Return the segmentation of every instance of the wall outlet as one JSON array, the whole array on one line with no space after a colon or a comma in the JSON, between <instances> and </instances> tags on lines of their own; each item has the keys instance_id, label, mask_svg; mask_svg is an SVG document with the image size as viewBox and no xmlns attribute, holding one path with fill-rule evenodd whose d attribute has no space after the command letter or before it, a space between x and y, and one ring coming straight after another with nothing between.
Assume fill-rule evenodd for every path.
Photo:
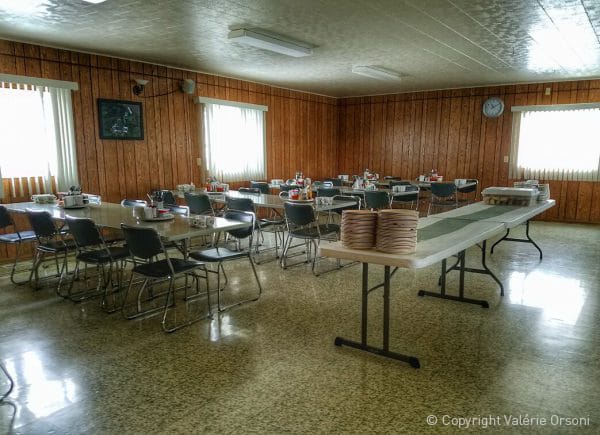
<instances>
[{"instance_id":1,"label":"wall outlet","mask_svg":"<svg viewBox=\"0 0 600 435\"><path fill-rule=\"evenodd\" d=\"M200 157L196 159L197 165L200 166L202 165L202 160Z\"/></svg>"},{"instance_id":2,"label":"wall outlet","mask_svg":"<svg viewBox=\"0 0 600 435\"><path fill-rule=\"evenodd\" d=\"M504 156L503 159L504 163L508 163L509 161L509 156Z\"/></svg>"},{"instance_id":3,"label":"wall outlet","mask_svg":"<svg viewBox=\"0 0 600 435\"><path fill-rule=\"evenodd\" d=\"M550 87L546 87L545 90L544 94L547 96L551 95L551 89Z\"/></svg>"}]
</instances>

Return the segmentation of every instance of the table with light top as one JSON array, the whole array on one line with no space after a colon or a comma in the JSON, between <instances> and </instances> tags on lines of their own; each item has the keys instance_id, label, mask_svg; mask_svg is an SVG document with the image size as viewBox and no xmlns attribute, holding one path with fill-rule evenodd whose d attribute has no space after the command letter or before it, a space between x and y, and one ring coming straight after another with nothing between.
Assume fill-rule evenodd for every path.
<instances>
[{"instance_id":1,"label":"table with light top","mask_svg":"<svg viewBox=\"0 0 600 435\"><path fill-rule=\"evenodd\" d=\"M187 240L198 237L249 226L251 224L217 217L213 226L201 228L191 226L188 217L175 214L172 219L163 221L146 221L135 216L134 209L117 204L104 202L98 205L91 204L81 208L66 209L53 204L39 204L31 202L22 203L4 204L8 210L15 213L24 213L28 210L39 211L48 211L54 220L64 220L66 216L91 218L99 227L120 229L122 223L131 226L150 227L155 229L163 241L183 243L184 253Z\"/></svg>"},{"instance_id":2,"label":"table with light top","mask_svg":"<svg viewBox=\"0 0 600 435\"><path fill-rule=\"evenodd\" d=\"M390 312L390 280L398 268L419 269L441 262L440 293L419 291L418 296L432 296L461 302L474 303L487 309L488 302L464 297L464 279L467 272L488 274L501 285L499 281L485 263L486 240L502 232L513 222L529 219L554 205L554 201L550 200L531 207L521 207L517 208L502 206L481 207L479 203L463 207L457 217L438 215L420 219L418 223L416 252L409 254L389 254L373 250L357 250L344 247L340 241L320 245L320 254L324 256L361 262L363 266L362 275L361 341L359 342L340 337L335 337L335 344L339 346L344 345L409 363L413 368L420 368L420 363L417 357L409 356L391 351L389 347ZM367 341L368 313L368 297L371 291L383 287L383 347L372 346ZM446 294L446 262L448 257L458 255L459 287L458 296ZM482 269L467 268L465 264L465 253L468 248L481 243L482 255ZM369 287L368 274L369 264L384 265L383 282L373 287Z\"/></svg>"},{"instance_id":3,"label":"table with light top","mask_svg":"<svg viewBox=\"0 0 600 435\"><path fill-rule=\"evenodd\" d=\"M225 204L227 200L227 197L236 198L242 198L251 199L256 207L266 208L280 210L284 209L285 202L295 202L279 196L280 195L248 193L236 191L229 191L221 195L217 195L213 194L209 195L212 202ZM306 203L313 204L317 212L327 211L354 206L356 202L348 201L334 200L332 204L316 204L313 200L312 202L298 201L298 203Z\"/></svg>"}]
</instances>

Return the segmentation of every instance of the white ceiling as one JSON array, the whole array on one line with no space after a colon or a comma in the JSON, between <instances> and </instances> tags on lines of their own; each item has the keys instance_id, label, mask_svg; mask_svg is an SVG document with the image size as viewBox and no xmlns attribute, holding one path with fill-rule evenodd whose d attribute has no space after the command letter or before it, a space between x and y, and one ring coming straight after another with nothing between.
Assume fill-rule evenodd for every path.
<instances>
[{"instance_id":1,"label":"white ceiling","mask_svg":"<svg viewBox=\"0 0 600 435\"><path fill-rule=\"evenodd\" d=\"M600 77L600 0L223 0L109 0L96 6L79 0L0 0L0 37L10 39L155 63L216 74L338 97L500 84L578 79ZM312 56L295 58L236 43L227 39L228 30L236 27L257 27L317 46ZM353 65L377 65L408 75L400 81L382 81L351 74Z\"/></svg>"}]
</instances>

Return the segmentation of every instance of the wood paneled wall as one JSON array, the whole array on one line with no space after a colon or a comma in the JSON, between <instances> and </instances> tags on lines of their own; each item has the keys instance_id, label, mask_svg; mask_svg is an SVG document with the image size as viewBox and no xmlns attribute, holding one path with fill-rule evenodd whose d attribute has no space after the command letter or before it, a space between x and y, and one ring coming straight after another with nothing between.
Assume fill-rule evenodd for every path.
<instances>
[{"instance_id":1,"label":"wood paneled wall","mask_svg":"<svg viewBox=\"0 0 600 435\"><path fill-rule=\"evenodd\" d=\"M384 175L391 175L411 179L435 169L449 180L456 178L478 178L482 189L488 186L511 186L513 181L508 176L509 164L503 161L510 151L512 121L511 106L516 105L559 104L600 102L600 80L463 89L343 99L339 100L339 173L359 174L366 168ZM600 182L549 181L552 198L557 199L557 205L541 216L542 219L575 222L600 222ZM505 102L505 114L493 120L482 116L482 101L491 96L500 96ZM544 92L546 87L552 88L549 97Z\"/></svg>"},{"instance_id":2,"label":"wood paneled wall","mask_svg":"<svg viewBox=\"0 0 600 435\"><path fill-rule=\"evenodd\" d=\"M248 82L143 63L0 40L0 73L12 74L78 82L81 90L72 93L80 181L85 191L101 194L104 200L115 202L125 198L144 198L147 192L156 188L172 188L178 184L193 182L200 185L201 173L196 161L200 154L200 105L194 104L192 96L178 90L183 79L191 79L197 82L195 95L269 106L267 114L267 178L290 178L298 169L316 179L337 174L337 103L335 99ZM97 98L118 99L143 102L144 140L138 141L101 140L98 135ZM131 93L135 77L150 80L141 98Z\"/></svg>"}]
</instances>

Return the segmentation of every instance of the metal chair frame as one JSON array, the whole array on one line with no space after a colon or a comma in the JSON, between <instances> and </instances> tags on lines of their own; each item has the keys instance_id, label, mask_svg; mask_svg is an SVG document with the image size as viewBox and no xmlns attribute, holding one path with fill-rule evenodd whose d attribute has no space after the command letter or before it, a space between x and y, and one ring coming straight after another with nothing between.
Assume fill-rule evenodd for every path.
<instances>
[{"instance_id":1,"label":"metal chair frame","mask_svg":"<svg viewBox=\"0 0 600 435\"><path fill-rule=\"evenodd\" d=\"M67 260L69 253L75 249L75 243L71 240L65 240L63 237L64 233L57 228L49 212L36 210L27 209L26 214L33 230L36 236L37 243L36 252L33 262L28 281L31 285L32 280L35 276L35 281L34 289L39 289L39 268L45 260L46 255L53 254L56 268L56 275L59 279L56 290L57 294L61 295L60 290L63 274L68 273L68 264ZM62 254L62 265L59 267L58 254Z\"/></svg>"},{"instance_id":2,"label":"metal chair frame","mask_svg":"<svg viewBox=\"0 0 600 435\"><path fill-rule=\"evenodd\" d=\"M369 190L365 190L364 194L365 198L365 209L377 210L381 209L390 208L391 198L387 191Z\"/></svg>"},{"instance_id":3,"label":"metal chair frame","mask_svg":"<svg viewBox=\"0 0 600 435\"><path fill-rule=\"evenodd\" d=\"M338 269L341 267L339 259L337 262L338 266L328 271L320 272L316 271L317 253L318 245L322 239L334 241L338 241L339 225L331 224L319 224L312 204L301 204L286 202L284 204L286 227L287 225L287 236L284 245L280 265L284 269L302 264L312 263L311 270L316 277L323 273ZM289 249L293 247L292 242L294 238L300 239L304 241L306 251L306 260L297 262L293 264L288 264L287 261Z\"/></svg>"},{"instance_id":4,"label":"metal chair frame","mask_svg":"<svg viewBox=\"0 0 600 435\"><path fill-rule=\"evenodd\" d=\"M122 288L125 261L129 256L129 250L122 246L108 246L100 230L91 219L67 216L66 221L69 227L77 248L76 263L68 289L66 294L60 295L76 303L95 296L102 295L101 308L110 313L118 310L116 301L113 297L113 304L109 308L108 301L109 294L116 295ZM86 288L76 293L72 292L75 281L80 279L80 264L84 263L84 282L88 281L88 265L95 265L97 281L95 288ZM118 275L114 283L113 271Z\"/></svg>"},{"instance_id":5,"label":"metal chair frame","mask_svg":"<svg viewBox=\"0 0 600 435\"><path fill-rule=\"evenodd\" d=\"M21 285L27 283L29 280L16 281L14 277L19 259L21 248L21 244L24 243L33 242L37 240L35 233L31 230L19 231L14 221L5 206L0 205L0 229L4 231L4 233L0 235L0 243L15 245L15 258L11 270L10 278L12 283L16 285ZM7 232L7 228L12 227L12 232Z\"/></svg>"},{"instance_id":6,"label":"metal chair frame","mask_svg":"<svg viewBox=\"0 0 600 435\"><path fill-rule=\"evenodd\" d=\"M414 194L406 195L400 195L398 196L390 195L391 201L390 203L393 208L393 204L405 204L410 203L412 208L413 204L415 205L415 209L418 210L419 204L420 190L418 186L411 186L407 185L408 191L414 192Z\"/></svg>"},{"instance_id":7,"label":"metal chair frame","mask_svg":"<svg viewBox=\"0 0 600 435\"><path fill-rule=\"evenodd\" d=\"M190 257L195 259L204 263L217 263L216 271L207 270L207 272L215 273L217 276L217 288L216 286L218 311L222 312L234 307L247 303L256 301L260 298L263 289L259 278L256 269L252 256L253 237L256 218L254 212L237 210L227 210L223 217L227 219L238 220L250 223L250 227L230 230L227 233L238 240L249 239L249 246L247 250L240 250L234 251L227 248L217 246L213 248L189 253ZM254 297L247 298L225 306L221 305L221 293L227 287L228 279L223 263L237 260L242 258L247 258L251 266L258 288L258 294ZM225 280L221 288L221 272ZM209 288L209 279L207 273L207 288Z\"/></svg>"},{"instance_id":8,"label":"metal chair frame","mask_svg":"<svg viewBox=\"0 0 600 435\"><path fill-rule=\"evenodd\" d=\"M158 234L153 228L129 226L121 224L134 264L130 279L123 298L122 311L125 318L132 319L163 311L161 326L164 331L170 333L201 320L212 316L207 271L204 264L194 261L170 258ZM207 313L191 318L187 318L183 321L168 325L167 319L169 311L176 305L176 294L175 279L184 277L186 281L184 287L185 293L184 297L186 301L200 297L199 279L204 279L206 283ZM136 297L136 310L132 315L127 312L127 297L132 288L134 275L142 276L142 282ZM166 295L164 307L156 307L143 309L142 304ZM168 290L154 295L153 286L168 281ZM196 290L195 295L187 296L188 284L188 278L191 278ZM150 296L145 299L141 298L147 290ZM197 269L203 269L204 275L198 275ZM149 274L153 270L159 271L155 274ZM164 273L159 273L161 268L165 269ZM158 259L161 254L164 259ZM175 270L176 267L182 270ZM175 267L172 262L176 262Z\"/></svg>"},{"instance_id":9,"label":"metal chair frame","mask_svg":"<svg viewBox=\"0 0 600 435\"><path fill-rule=\"evenodd\" d=\"M432 207L448 207L457 208L458 206L456 185L452 182L453 183L441 183L432 183L430 189L431 195L427 212L428 217L431 213Z\"/></svg>"}]
</instances>

